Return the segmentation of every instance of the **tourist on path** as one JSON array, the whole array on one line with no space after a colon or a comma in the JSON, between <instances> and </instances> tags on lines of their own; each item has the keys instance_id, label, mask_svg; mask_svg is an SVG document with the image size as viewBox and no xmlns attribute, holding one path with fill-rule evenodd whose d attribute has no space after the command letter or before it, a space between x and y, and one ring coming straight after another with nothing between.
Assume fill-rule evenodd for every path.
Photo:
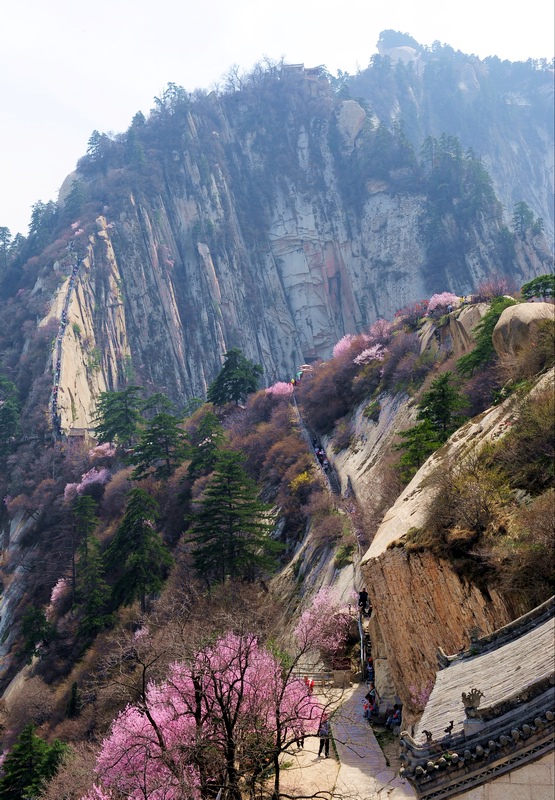
<instances>
[{"instance_id":1,"label":"tourist on path","mask_svg":"<svg viewBox=\"0 0 555 800\"><path fill-rule=\"evenodd\" d=\"M330 724L327 715L323 715L318 731L318 735L320 738L318 757L322 756L322 752L326 753L325 754L325 758L329 757L330 729Z\"/></svg>"}]
</instances>

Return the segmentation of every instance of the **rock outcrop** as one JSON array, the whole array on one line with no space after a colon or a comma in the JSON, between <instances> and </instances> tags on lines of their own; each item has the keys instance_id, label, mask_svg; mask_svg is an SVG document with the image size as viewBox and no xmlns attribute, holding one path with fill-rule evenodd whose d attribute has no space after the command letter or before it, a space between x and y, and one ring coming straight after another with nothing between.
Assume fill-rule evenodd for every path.
<instances>
[{"instance_id":1,"label":"rock outcrop","mask_svg":"<svg viewBox=\"0 0 555 800\"><path fill-rule=\"evenodd\" d=\"M500 357L514 355L533 339L538 330L538 326L545 320L555 321L555 304L539 302L537 303L523 303L504 309L493 331L492 338L493 344L497 353Z\"/></svg>"},{"instance_id":2,"label":"rock outcrop","mask_svg":"<svg viewBox=\"0 0 555 800\"><path fill-rule=\"evenodd\" d=\"M362 562L361 570L374 607L373 625L379 627L379 636L387 653L387 669L402 700L410 705L410 687L425 687L434 677L437 647L452 654L469 645L471 632L478 630L483 636L506 624L524 609L511 607L494 588L486 593L458 576L450 562L440 559L430 552L407 552L402 545L410 531L423 527L431 503L438 490L431 479L435 471L449 460L459 461L488 441L495 441L507 431L513 420L518 401L512 396L501 405L493 407L457 431L445 445L428 459L386 514ZM552 370L537 383L537 391L555 382Z\"/></svg>"}]
</instances>

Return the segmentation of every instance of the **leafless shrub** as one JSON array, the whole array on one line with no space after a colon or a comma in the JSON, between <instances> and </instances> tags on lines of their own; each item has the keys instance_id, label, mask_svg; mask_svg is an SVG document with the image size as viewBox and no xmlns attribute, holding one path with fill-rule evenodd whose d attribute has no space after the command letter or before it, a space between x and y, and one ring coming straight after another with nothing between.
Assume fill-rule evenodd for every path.
<instances>
[{"instance_id":1,"label":"leafless shrub","mask_svg":"<svg viewBox=\"0 0 555 800\"><path fill-rule=\"evenodd\" d=\"M108 520L121 516L124 512L126 501L126 496L132 487L130 479L131 468L127 468L117 472L106 486L103 497L100 509L100 513L103 518Z\"/></svg>"},{"instance_id":2,"label":"leafless shrub","mask_svg":"<svg viewBox=\"0 0 555 800\"><path fill-rule=\"evenodd\" d=\"M9 705L9 726L15 729L31 721L36 725L41 725L50 719L54 705L54 693L40 677L36 676L26 680L19 688L16 695Z\"/></svg>"},{"instance_id":3,"label":"leafless shrub","mask_svg":"<svg viewBox=\"0 0 555 800\"><path fill-rule=\"evenodd\" d=\"M90 791L95 779L94 767L96 761L97 747L81 742L73 745L64 756L61 764L56 774L40 793L40 800L79 800Z\"/></svg>"},{"instance_id":4,"label":"leafless shrub","mask_svg":"<svg viewBox=\"0 0 555 800\"><path fill-rule=\"evenodd\" d=\"M496 457L500 465L504 467L510 477L511 484L516 488L522 488L536 495L555 484L555 433L553 423L555 416L555 394L551 385L542 391L527 399L521 408L518 419L509 432L500 442L496 450Z\"/></svg>"},{"instance_id":5,"label":"leafless shrub","mask_svg":"<svg viewBox=\"0 0 555 800\"><path fill-rule=\"evenodd\" d=\"M553 366L555 359L555 321L546 319L538 323L532 334L523 346L514 354L504 354L500 356L497 369L501 383L505 384L530 378Z\"/></svg>"},{"instance_id":6,"label":"leafless shrub","mask_svg":"<svg viewBox=\"0 0 555 800\"><path fill-rule=\"evenodd\" d=\"M512 520L509 535L494 543L492 556L500 565L500 585L504 592L524 600L530 608L544 601L552 594L555 587L555 490L549 489L530 503L521 507Z\"/></svg>"}]
</instances>

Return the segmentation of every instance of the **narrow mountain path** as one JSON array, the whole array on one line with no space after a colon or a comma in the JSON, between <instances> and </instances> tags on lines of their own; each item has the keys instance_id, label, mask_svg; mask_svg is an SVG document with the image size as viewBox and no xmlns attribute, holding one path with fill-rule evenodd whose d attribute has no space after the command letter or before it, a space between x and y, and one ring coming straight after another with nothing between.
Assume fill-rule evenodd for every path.
<instances>
[{"instance_id":1,"label":"narrow mountain path","mask_svg":"<svg viewBox=\"0 0 555 800\"><path fill-rule=\"evenodd\" d=\"M390 768L369 724L363 717L362 702L366 687L362 684L341 692L337 707L331 719L334 746L330 749L330 757L326 759L318 756L319 737L307 737L303 749L291 748L284 756L281 777L281 791L291 795L315 796L327 800L409 800L415 797L412 787ZM333 694L336 689L318 693L323 705L333 704Z\"/></svg>"},{"instance_id":2,"label":"narrow mountain path","mask_svg":"<svg viewBox=\"0 0 555 800\"><path fill-rule=\"evenodd\" d=\"M365 683L355 688L339 707L332 718L332 726L340 767L335 789L335 796L339 798L357 798L357 800L407 800L415 797L412 787L387 766L385 757L367 720L363 718L362 700L366 691Z\"/></svg>"},{"instance_id":3,"label":"narrow mountain path","mask_svg":"<svg viewBox=\"0 0 555 800\"><path fill-rule=\"evenodd\" d=\"M323 467L316 456L313 444L314 438L318 439L314 431L312 431L302 417L295 397L293 394L293 407L299 427L304 438L312 451L315 463L320 473L323 477L331 494L341 498L341 483L336 471L330 463L327 472Z\"/></svg>"}]
</instances>

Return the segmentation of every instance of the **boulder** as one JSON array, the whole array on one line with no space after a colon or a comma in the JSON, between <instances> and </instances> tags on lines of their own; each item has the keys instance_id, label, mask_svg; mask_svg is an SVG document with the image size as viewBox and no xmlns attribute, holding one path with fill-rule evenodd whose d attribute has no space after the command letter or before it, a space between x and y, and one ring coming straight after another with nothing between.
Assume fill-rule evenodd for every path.
<instances>
[{"instance_id":1,"label":"boulder","mask_svg":"<svg viewBox=\"0 0 555 800\"><path fill-rule=\"evenodd\" d=\"M493 331L492 339L495 350L500 357L506 355L513 355L525 345L537 330L538 324L544 320L555 320L555 308L554 304L539 302L541 303L522 303L506 308L502 313Z\"/></svg>"}]
</instances>

